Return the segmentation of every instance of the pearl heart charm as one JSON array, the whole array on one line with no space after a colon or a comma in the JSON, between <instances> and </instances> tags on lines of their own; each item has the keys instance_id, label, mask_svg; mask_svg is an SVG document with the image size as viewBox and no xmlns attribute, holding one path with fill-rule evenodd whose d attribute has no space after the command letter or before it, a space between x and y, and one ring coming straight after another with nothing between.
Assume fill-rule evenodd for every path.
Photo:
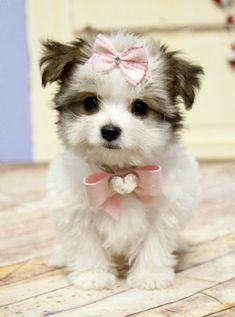
<instances>
[{"instance_id":1,"label":"pearl heart charm","mask_svg":"<svg viewBox=\"0 0 235 317\"><path fill-rule=\"evenodd\" d=\"M110 183L114 191L122 195L124 194L128 194L134 191L137 186L138 182L138 178L136 174L130 173L123 177L121 176L113 176L111 179Z\"/></svg>"}]
</instances>

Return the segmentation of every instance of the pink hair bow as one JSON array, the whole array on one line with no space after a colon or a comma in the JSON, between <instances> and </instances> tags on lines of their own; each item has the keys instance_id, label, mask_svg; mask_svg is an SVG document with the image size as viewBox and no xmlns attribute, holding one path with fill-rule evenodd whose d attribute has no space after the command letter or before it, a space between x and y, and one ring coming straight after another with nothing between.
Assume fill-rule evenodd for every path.
<instances>
[{"instance_id":1,"label":"pink hair bow","mask_svg":"<svg viewBox=\"0 0 235 317\"><path fill-rule=\"evenodd\" d=\"M116 220L119 218L120 204L122 195L114 191L110 183L114 176L125 176L131 173L136 175L138 179L137 187L131 192L138 196L139 199L146 203L151 201L155 197L161 195L162 191L161 173L161 169L159 166L151 165L149 166L145 166L134 169L131 171L119 174L113 174L104 172L100 172L90 175L83 180L85 186L87 197L89 204L93 207L103 207L110 216Z\"/></svg>"},{"instance_id":2,"label":"pink hair bow","mask_svg":"<svg viewBox=\"0 0 235 317\"><path fill-rule=\"evenodd\" d=\"M144 47L141 45L134 45L129 47L125 49L121 52L116 51L116 50L110 41L103 35L99 34L96 39L93 48L93 54L87 62L92 64L94 71L100 74L108 73L114 69L114 68L118 67L125 78L130 83L135 86L140 83L143 79L150 80L151 76L147 58L145 54Z\"/></svg>"}]
</instances>

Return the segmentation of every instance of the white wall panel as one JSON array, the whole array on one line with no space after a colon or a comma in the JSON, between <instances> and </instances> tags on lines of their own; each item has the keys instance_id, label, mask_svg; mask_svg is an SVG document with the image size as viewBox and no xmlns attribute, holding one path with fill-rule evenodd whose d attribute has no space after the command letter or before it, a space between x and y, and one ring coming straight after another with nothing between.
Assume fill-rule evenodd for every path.
<instances>
[{"instance_id":1,"label":"white wall panel","mask_svg":"<svg viewBox=\"0 0 235 317\"><path fill-rule=\"evenodd\" d=\"M67 41L72 39L72 27L69 13L70 11L69 1L65 0L42 0L38 1L32 0L27 0L27 14L28 36L28 42L30 58L30 90L31 94L30 99L31 103L32 123L32 128L33 156L35 161L43 161L50 160L58 150L59 142L55 132L54 122L56 121L55 112L51 109L52 105L51 101L55 87L48 87L44 90L41 85L41 80L39 68L39 61L42 49L41 44L41 39L51 38L56 39L59 41Z\"/></svg>"},{"instance_id":2,"label":"white wall panel","mask_svg":"<svg viewBox=\"0 0 235 317\"><path fill-rule=\"evenodd\" d=\"M125 0L114 1L106 0L97 0L99 1L89 0L85 1L81 0L70 0L72 10L74 27L78 28L82 28L88 25L91 26L95 26L98 28L114 28L148 26L165 26L196 25L204 23L210 24L223 23L224 19L223 15L216 5L213 4L211 0Z\"/></svg>"}]
</instances>

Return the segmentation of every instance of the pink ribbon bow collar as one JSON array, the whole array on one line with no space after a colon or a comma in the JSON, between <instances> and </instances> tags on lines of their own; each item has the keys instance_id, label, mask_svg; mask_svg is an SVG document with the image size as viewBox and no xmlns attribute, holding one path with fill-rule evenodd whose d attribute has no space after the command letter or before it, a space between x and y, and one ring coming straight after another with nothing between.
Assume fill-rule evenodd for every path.
<instances>
[{"instance_id":1,"label":"pink ribbon bow collar","mask_svg":"<svg viewBox=\"0 0 235 317\"><path fill-rule=\"evenodd\" d=\"M138 180L136 185L132 192L134 194L141 200L146 203L151 201L155 197L160 196L162 192L161 169L159 166L151 165L136 168L130 171L117 174L113 174L105 172L100 172L92 174L85 178L83 182L85 186L88 202L92 207L103 207L110 216L116 220L119 218L120 206L122 195L114 190L111 184L112 180L115 176L121 176L124 180L126 175L136 175Z\"/></svg>"},{"instance_id":2,"label":"pink ribbon bow collar","mask_svg":"<svg viewBox=\"0 0 235 317\"><path fill-rule=\"evenodd\" d=\"M133 45L128 47L121 52L118 52L114 47L112 43L103 35L99 34L96 39L94 43L93 50L93 54L88 61L89 64L92 64L94 71L100 74L109 73L115 68L119 68L122 74L128 82L135 86L140 83L143 79L150 80L151 76L147 58L145 54L144 47L141 45Z\"/></svg>"}]
</instances>

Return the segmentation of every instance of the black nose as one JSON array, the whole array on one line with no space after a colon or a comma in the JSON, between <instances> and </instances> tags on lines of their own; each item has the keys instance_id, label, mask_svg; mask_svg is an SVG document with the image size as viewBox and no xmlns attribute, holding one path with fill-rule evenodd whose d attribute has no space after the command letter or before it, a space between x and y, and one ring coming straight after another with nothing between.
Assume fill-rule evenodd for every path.
<instances>
[{"instance_id":1,"label":"black nose","mask_svg":"<svg viewBox=\"0 0 235 317\"><path fill-rule=\"evenodd\" d=\"M101 134L104 139L110 142L117 139L120 135L121 133L121 129L119 127L109 124L111 125L106 125L101 128Z\"/></svg>"}]
</instances>

